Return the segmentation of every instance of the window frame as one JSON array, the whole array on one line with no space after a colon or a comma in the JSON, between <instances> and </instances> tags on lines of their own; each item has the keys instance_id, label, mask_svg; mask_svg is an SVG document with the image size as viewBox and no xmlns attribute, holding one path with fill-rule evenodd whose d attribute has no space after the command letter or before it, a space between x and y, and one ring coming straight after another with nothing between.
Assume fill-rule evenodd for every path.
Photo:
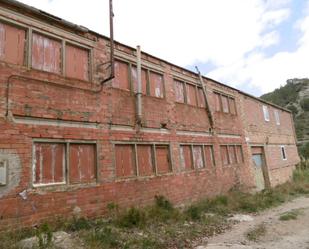
<instances>
[{"instance_id":1,"label":"window frame","mask_svg":"<svg viewBox=\"0 0 309 249\"><path fill-rule=\"evenodd\" d=\"M50 139L33 139L32 142L32 156L31 179L31 187L36 188L54 186L80 186L92 184L96 184L98 181L98 157L99 153L98 148L98 144L96 140L80 140ZM34 183L35 159L35 144L37 143L60 144L64 144L65 148L64 154L65 160L63 168L64 172L64 180L63 182L55 183L40 183L38 184ZM94 170L95 180L85 183L70 183L70 158L69 160L70 154L70 144L87 144L94 145L95 158L94 165Z\"/></svg>"},{"instance_id":2,"label":"window frame","mask_svg":"<svg viewBox=\"0 0 309 249\"><path fill-rule=\"evenodd\" d=\"M170 175L174 173L174 169L172 157L172 153L171 144L168 142L140 142L120 141L112 141L113 154L112 157L112 163L114 171L114 178L118 180L124 180L140 178L149 178L153 177L166 175ZM135 164L133 165L135 169L136 174L133 176L124 176L122 177L116 176L116 156L115 149L117 145L130 145L134 147L133 152L134 150L134 160ZM139 170L138 163L137 146L140 145L149 145L151 146L152 160L154 171L154 173L150 175L140 175ZM156 150L156 146L167 146L168 151L169 163L169 171L165 173L159 173L158 170L157 163Z\"/></svg>"},{"instance_id":3,"label":"window frame","mask_svg":"<svg viewBox=\"0 0 309 249\"><path fill-rule=\"evenodd\" d=\"M81 81L91 83L93 82L94 70L93 72L94 65L93 61L94 61L93 49L92 45L84 44L81 42L77 42L70 38L66 37L63 35L58 35L51 32L48 32L38 28L23 24L13 20L8 19L4 17L0 17L0 22L9 25L25 30L26 38L25 37L24 60L23 65L20 65L8 62L4 62L9 64L27 68L30 70L36 70L38 71L56 75L63 77L67 79L72 79ZM42 70L38 69L32 67L32 40L33 32L34 32L40 35L48 37L55 40L59 40L62 44L61 45L61 68L60 73L56 73ZM89 80L83 80L65 76L65 50L66 42L74 46L87 50L89 54L88 75Z\"/></svg>"},{"instance_id":4,"label":"window frame","mask_svg":"<svg viewBox=\"0 0 309 249\"><path fill-rule=\"evenodd\" d=\"M282 161L283 160L287 160L287 156L286 149L284 145L282 145L280 146L281 156Z\"/></svg>"}]
</instances>

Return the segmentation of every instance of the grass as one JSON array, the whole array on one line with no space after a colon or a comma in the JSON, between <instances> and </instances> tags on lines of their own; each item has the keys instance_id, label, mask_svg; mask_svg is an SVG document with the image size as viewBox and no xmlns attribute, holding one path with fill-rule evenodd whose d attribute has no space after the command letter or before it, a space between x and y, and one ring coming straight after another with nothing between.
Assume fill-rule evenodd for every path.
<instances>
[{"instance_id":1,"label":"grass","mask_svg":"<svg viewBox=\"0 0 309 249\"><path fill-rule=\"evenodd\" d=\"M109 213L108 217L93 220L84 218L74 218L70 220L63 221L53 225L20 231L20 232L0 234L0 248L13 249L17 248L18 241L27 237L36 236L41 240L42 248L50 246L47 244L51 231L63 230L75 235L83 240L88 247L92 249L107 248L143 248L148 249L171 248L188 248L192 247L192 242L204 237L208 237L222 232L230 226L227 217L234 213L255 213L281 204L286 201L301 195L309 194L309 169L304 170L295 170L293 177L293 181L284 184L277 187L253 194L241 192L237 190L233 190L224 195L220 195L211 199L204 199L194 203L187 207L180 209L173 206L171 202L162 196L155 196L153 205L143 208L131 207L126 210L120 210L117 204L113 203L108 204L107 208ZM266 231L265 226L261 225L248 232L247 237L251 240L258 240ZM297 218L298 214L291 212L283 214L279 219L284 220Z\"/></svg>"},{"instance_id":2,"label":"grass","mask_svg":"<svg viewBox=\"0 0 309 249\"><path fill-rule=\"evenodd\" d=\"M291 210L293 211L286 212L280 215L279 220L284 221L292 220L296 220L300 214L300 211L298 210Z\"/></svg>"},{"instance_id":3,"label":"grass","mask_svg":"<svg viewBox=\"0 0 309 249\"><path fill-rule=\"evenodd\" d=\"M246 236L248 240L256 242L262 237L266 234L267 230L266 231L266 226L263 224L261 224L257 226L251 230L246 234Z\"/></svg>"}]
</instances>

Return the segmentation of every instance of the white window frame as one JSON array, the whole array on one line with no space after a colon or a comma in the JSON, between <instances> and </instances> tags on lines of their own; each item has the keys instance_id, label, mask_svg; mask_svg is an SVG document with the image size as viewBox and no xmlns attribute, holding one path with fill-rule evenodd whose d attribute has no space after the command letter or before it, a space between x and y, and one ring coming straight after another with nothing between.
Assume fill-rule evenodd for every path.
<instances>
[{"instance_id":1,"label":"white window frame","mask_svg":"<svg viewBox=\"0 0 309 249\"><path fill-rule=\"evenodd\" d=\"M276 125L280 125L280 118L279 111L278 110L274 110L274 114L276 122Z\"/></svg>"},{"instance_id":2,"label":"white window frame","mask_svg":"<svg viewBox=\"0 0 309 249\"><path fill-rule=\"evenodd\" d=\"M287 160L287 155L286 151L285 146L282 145L281 147L280 145L281 153L282 160Z\"/></svg>"},{"instance_id":3,"label":"white window frame","mask_svg":"<svg viewBox=\"0 0 309 249\"><path fill-rule=\"evenodd\" d=\"M265 105L262 106L264 116L264 120L268 122L270 121L270 116L268 107Z\"/></svg>"}]
</instances>

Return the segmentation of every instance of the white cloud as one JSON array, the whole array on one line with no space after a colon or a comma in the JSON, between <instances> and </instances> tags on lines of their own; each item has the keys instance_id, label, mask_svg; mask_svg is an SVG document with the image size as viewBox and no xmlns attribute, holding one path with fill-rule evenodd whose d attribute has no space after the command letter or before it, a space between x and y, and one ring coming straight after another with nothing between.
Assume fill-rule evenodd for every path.
<instances>
[{"instance_id":1,"label":"white cloud","mask_svg":"<svg viewBox=\"0 0 309 249\"><path fill-rule=\"evenodd\" d=\"M287 76L294 77L302 74L295 74L291 60L300 55L300 51L297 55L290 53L279 53L270 58L260 52L267 47L278 44L281 39L279 33L275 30L276 26L286 20L290 14L288 6L291 0L278 0L274 1L258 0L245 1L241 0L161 0L114 0L115 24L115 39L131 46L141 45L143 50L156 56L182 66L187 66L193 64L210 62L218 68L208 74L215 79L230 83L239 84L246 82L267 91L277 86L280 78L280 83L285 82ZM60 17L89 28L105 35L109 35L108 22L108 0L90 0L86 1L76 0L22 0L22 2L35 6ZM303 21L299 27L308 30L306 25ZM308 42L307 38L303 38L302 44Z\"/></svg>"}]
</instances>

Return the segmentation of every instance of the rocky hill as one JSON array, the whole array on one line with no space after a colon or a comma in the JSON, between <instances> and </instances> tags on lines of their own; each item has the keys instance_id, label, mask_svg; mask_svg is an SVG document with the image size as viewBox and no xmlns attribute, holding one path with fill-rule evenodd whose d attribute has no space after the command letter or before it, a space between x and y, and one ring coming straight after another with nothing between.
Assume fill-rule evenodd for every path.
<instances>
[{"instance_id":1,"label":"rocky hill","mask_svg":"<svg viewBox=\"0 0 309 249\"><path fill-rule=\"evenodd\" d=\"M272 92L262 95L261 98L265 100L286 108L292 111L294 118L295 125L297 137L298 141L300 145L300 151L304 156L309 157L309 79L289 79L285 85L277 89Z\"/></svg>"}]
</instances>

